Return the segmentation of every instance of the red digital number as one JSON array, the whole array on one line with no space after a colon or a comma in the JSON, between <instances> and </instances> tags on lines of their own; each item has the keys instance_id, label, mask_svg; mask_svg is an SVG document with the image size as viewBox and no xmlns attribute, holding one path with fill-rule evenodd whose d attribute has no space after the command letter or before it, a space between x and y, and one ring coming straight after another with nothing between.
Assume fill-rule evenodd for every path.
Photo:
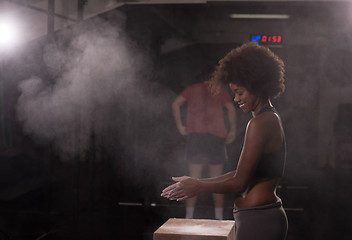
<instances>
[{"instance_id":1,"label":"red digital number","mask_svg":"<svg viewBox=\"0 0 352 240\"><path fill-rule=\"evenodd\" d=\"M277 42L280 43L281 41L281 36L276 36L278 37Z\"/></svg>"},{"instance_id":2,"label":"red digital number","mask_svg":"<svg viewBox=\"0 0 352 240\"><path fill-rule=\"evenodd\" d=\"M281 43L282 41L282 36L280 35L256 35L257 38L254 40L252 36L252 41L259 41L259 42L266 43Z\"/></svg>"}]
</instances>

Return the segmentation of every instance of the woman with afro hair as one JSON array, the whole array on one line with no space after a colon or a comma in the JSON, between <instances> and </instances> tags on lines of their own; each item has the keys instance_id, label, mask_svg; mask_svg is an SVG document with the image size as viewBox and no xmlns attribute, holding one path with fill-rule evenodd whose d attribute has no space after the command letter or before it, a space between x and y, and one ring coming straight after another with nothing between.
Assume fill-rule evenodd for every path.
<instances>
[{"instance_id":1,"label":"woman with afro hair","mask_svg":"<svg viewBox=\"0 0 352 240\"><path fill-rule=\"evenodd\" d=\"M218 177L197 179L186 176L172 178L176 182L163 190L161 195L171 200L180 201L197 195L202 192L221 193L234 193L234 216L236 228L236 240L270 240L285 240L287 232L287 218L280 199L276 194L276 189L280 180L283 175L286 155L286 149L285 136L280 117L278 113L271 103L271 99L278 97L285 90L284 79L284 62L268 48L260 45L254 41L242 45L230 51L225 57L221 59L213 74L213 81L229 86L235 94L235 101L243 112L250 112L253 116L247 124L243 146L236 169Z\"/></svg>"}]
</instances>

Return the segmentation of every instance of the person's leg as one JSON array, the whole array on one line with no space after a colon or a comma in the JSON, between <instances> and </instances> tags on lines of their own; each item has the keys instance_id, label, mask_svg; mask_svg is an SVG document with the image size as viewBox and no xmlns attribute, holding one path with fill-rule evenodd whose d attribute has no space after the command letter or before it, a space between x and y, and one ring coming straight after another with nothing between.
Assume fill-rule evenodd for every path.
<instances>
[{"instance_id":1,"label":"person's leg","mask_svg":"<svg viewBox=\"0 0 352 240\"><path fill-rule=\"evenodd\" d=\"M223 219L223 209L224 195L222 194L213 194L214 203L215 211L215 218L221 220ZM211 177L215 177L223 174L223 168L224 164L218 164L214 165L209 165L209 172Z\"/></svg>"},{"instance_id":2,"label":"person's leg","mask_svg":"<svg viewBox=\"0 0 352 240\"><path fill-rule=\"evenodd\" d=\"M188 168L189 166L189 176L192 177L197 178L201 178L202 174L203 166L204 165L200 164L189 163ZM194 214L194 210L196 203L197 197L192 197L194 198L187 199L186 202L186 218L188 219L192 219Z\"/></svg>"}]
</instances>

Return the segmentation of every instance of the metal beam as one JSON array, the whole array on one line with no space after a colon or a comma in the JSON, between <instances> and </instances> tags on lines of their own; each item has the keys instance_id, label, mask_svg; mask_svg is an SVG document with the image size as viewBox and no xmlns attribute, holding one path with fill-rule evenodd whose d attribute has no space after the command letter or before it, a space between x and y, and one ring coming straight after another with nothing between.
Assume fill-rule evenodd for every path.
<instances>
[{"instance_id":1,"label":"metal beam","mask_svg":"<svg viewBox=\"0 0 352 240\"><path fill-rule=\"evenodd\" d=\"M87 0L78 0L77 11L77 16L79 21L82 21L84 18L84 5L89 1Z\"/></svg>"},{"instance_id":2,"label":"metal beam","mask_svg":"<svg viewBox=\"0 0 352 240\"><path fill-rule=\"evenodd\" d=\"M51 39L53 36L55 29L55 0L48 0L48 14L47 29L48 37Z\"/></svg>"},{"instance_id":3,"label":"metal beam","mask_svg":"<svg viewBox=\"0 0 352 240\"><path fill-rule=\"evenodd\" d=\"M49 10L46 10L32 5L27 3L23 3L22 1L14 0L4 0L4 1L16 4L17 5L28 8L32 10L34 10L42 13L49 14ZM62 19L67 20L74 22L80 22L78 21L80 20L76 19L60 14L58 14L54 12L53 14L54 16ZM51 0L47 0L49 1Z\"/></svg>"}]
</instances>

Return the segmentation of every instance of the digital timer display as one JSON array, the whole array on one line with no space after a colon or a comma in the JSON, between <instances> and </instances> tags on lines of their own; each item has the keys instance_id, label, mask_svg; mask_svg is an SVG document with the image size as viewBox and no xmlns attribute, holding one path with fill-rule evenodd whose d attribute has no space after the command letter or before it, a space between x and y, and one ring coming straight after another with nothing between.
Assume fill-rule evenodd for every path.
<instances>
[{"instance_id":1,"label":"digital timer display","mask_svg":"<svg viewBox=\"0 0 352 240\"><path fill-rule=\"evenodd\" d=\"M280 35L251 35L251 41L256 41L260 43L271 43L278 44L282 43L282 36Z\"/></svg>"}]
</instances>

